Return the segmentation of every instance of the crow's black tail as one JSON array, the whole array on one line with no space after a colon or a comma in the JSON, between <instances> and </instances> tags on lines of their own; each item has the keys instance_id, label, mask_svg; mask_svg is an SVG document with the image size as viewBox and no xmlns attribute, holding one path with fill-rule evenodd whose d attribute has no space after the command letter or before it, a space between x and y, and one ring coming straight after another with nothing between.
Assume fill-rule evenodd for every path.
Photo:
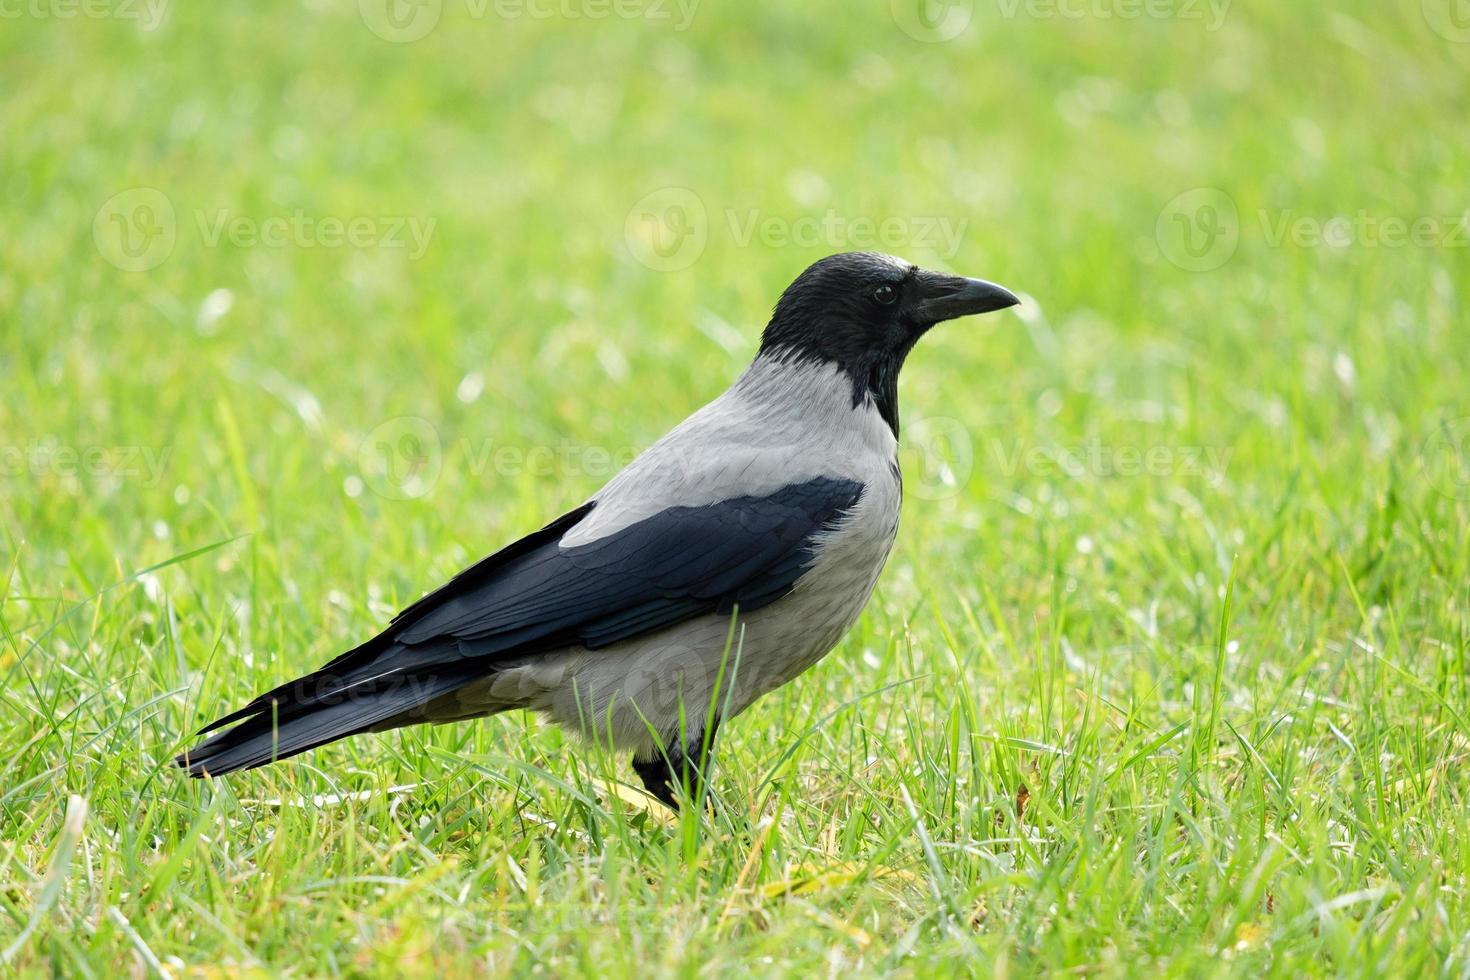
<instances>
[{"instance_id":1,"label":"crow's black tail","mask_svg":"<svg viewBox=\"0 0 1470 980\"><path fill-rule=\"evenodd\" d=\"M401 612L384 632L333 660L318 671L276 688L200 730L199 735L214 734L174 760L192 776L220 775L263 765L354 734L430 719L418 708L494 670L495 659L553 649L576 640L575 622L554 616L522 620L514 616L493 629L462 633L453 626L481 604L509 603L516 610L545 613L550 600L530 601L534 588L497 589L498 576L516 568L534 584L548 580L561 536L593 510L591 501L483 560ZM439 628L418 628L431 614L444 619ZM469 615L473 627L479 615Z\"/></svg>"},{"instance_id":2,"label":"crow's black tail","mask_svg":"<svg viewBox=\"0 0 1470 980\"><path fill-rule=\"evenodd\" d=\"M403 658L401 645L381 636L336 659L318 671L278 687L205 727L198 734L215 733L174 760L193 777L215 776L258 767L355 734L394 727L394 718L453 690L482 673L451 654L437 665L421 646L412 658Z\"/></svg>"}]
</instances>

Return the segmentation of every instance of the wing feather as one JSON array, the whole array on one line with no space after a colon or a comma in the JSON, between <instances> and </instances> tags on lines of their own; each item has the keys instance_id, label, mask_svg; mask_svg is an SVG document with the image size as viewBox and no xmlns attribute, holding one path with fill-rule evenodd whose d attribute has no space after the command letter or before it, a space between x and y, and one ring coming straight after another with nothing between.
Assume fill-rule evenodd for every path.
<instances>
[{"instance_id":1,"label":"wing feather","mask_svg":"<svg viewBox=\"0 0 1470 980\"><path fill-rule=\"evenodd\" d=\"M864 486L851 480L823 476L761 497L745 496L699 506L675 506L591 542L567 547L561 539L596 507L595 500L479 562L401 612L384 632L313 673L276 688L202 730L201 735L238 721L179 759L194 775L246 768L372 727L490 671L501 661L576 644L596 650L712 612L754 611L786 595L816 559L821 534L835 526L860 499Z\"/></svg>"}]
</instances>

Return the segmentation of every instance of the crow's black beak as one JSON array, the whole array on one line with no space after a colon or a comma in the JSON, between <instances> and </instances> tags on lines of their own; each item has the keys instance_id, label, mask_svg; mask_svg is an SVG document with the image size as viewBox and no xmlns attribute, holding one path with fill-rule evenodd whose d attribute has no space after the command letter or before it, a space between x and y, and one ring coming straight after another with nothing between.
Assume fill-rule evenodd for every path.
<instances>
[{"instance_id":1,"label":"crow's black beak","mask_svg":"<svg viewBox=\"0 0 1470 980\"><path fill-rule=\"evenodd\" d=\"M921 322L931 324L964 316L995 311L1017 305L1021 302L1013 293L1001 286L987 281L926 272L920 274L921 291L915 310L916 318Z\"/></svg>"}]
</instances>

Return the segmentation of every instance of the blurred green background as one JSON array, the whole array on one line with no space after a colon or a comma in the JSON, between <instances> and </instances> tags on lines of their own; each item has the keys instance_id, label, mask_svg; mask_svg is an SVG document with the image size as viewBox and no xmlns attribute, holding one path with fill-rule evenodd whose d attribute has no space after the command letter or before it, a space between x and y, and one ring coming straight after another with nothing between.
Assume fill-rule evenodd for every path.
<instances>
[{"instance_id":1,"label":"blurred green background","mask_svg":"<svg viewBox=\"0 0 1470 980\"><path fill-rule=\"evenodd\" d=\"M823 972L1337 972L1465 970L1467 569L1469 500L1470 14L1454 0L1334 6L1215 0L931 0L774 5L661 0L376 0L225 5L156 0L9 0L0 7L0 651L7 758L0 762L0 954L9 968L177 973L222 962L274 971ZM819 668L728 727L717 789L750 823L666 823L585 786L620 773L524 718L364 739L209 788L165 768L191 728L268 685L318 665L455 569L575 504L744 367L778 292L814 258L864 247L1003 283L1028 297L1021 310L939 329L911 357L901 389L908 491L900 543L863 625Z\"/></svg>"}]
</instances>

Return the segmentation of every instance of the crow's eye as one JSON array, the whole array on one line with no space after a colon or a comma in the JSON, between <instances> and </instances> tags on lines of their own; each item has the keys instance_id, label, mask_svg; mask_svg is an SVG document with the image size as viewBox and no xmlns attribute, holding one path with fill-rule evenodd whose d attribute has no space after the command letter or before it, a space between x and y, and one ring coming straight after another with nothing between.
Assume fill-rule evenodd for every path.
<instances>
[{"instance_id":1,"label":"crow's eye","mask_svg":"<svg viewBox=\"0 0 1470 980\"><path fill-rule=\"evenodd\" d=\"M882 285L877 288L873 294L874 300L883 305L891 305L897 298L897 291L890 285Z\"/></svg>"}]
</instances>

